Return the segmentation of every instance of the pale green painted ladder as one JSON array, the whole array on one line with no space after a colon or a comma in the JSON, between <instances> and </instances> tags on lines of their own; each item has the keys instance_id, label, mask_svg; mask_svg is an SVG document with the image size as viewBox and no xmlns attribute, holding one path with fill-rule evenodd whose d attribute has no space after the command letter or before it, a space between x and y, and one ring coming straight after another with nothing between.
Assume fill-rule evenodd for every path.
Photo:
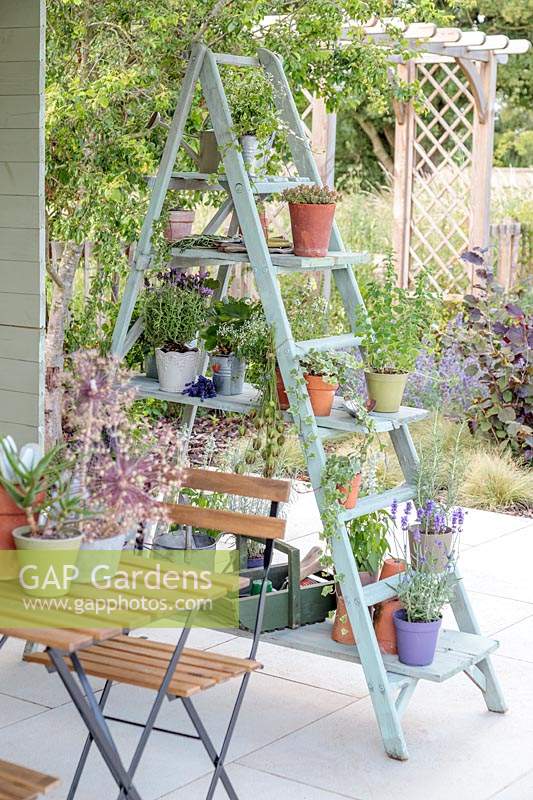
<instances>
[{"instance_id":1,"label":"pale green painted ladder","mask_svg":"<svg viewBox=\"0 0 533 800\"><path fill-rule=\"evenodd\" d=\"M233 263L250 262L268 322L274 326L278 364L288 391L296 388L293 372L300 356L312 348L326 350L358 346L358 339L351 333L308 342L294 342L276 276L297 271L331 270L353 328L355 308L364 304L351 266L367 259L366 254L345 253L337 226L333 229L330 254L323 259L269 254L254 197L265 197L299 183L322 183L279 57L263 48L257 58L217 54L200 44L194 46L157 175L152 181L152 194L114 333L113 352L123 358L143 330L140 319L129 328L135 304L152 257L151 235L154 221L159 218L167 190L225 191L229 195L207 226L204 233L215 233L231 213L230 231L241 229L248 255L198 249L172 252L178 266L218 265L219 297L225 296ZM394 579L362 587L349 543L345 524L348 520L390 505L393 499L404 502L414 497L414 477L418 459L407 425L426 416L423 410L403 407L398 414L373 414L376 430L389 433L406 482L395 489L360 499L354 510L346 511L339 505L338 534L331 545L338 574L342 576L342 590L358 645L351 647L332 642L328 622L274 633L264 638L277 644L357 662L362 665L386 751L393 758L406 759L408 754L400 719L419 679L440 682L462 671L480 688L489 711L504 712L507 708L488 655L499 646L496 641L482 637L460 575L452 604L459 631L442 631L435 660L430 667L415 668L402 665L395 656L381 656L367 608L375 603L394 597ZM287 129L292 158L300 177L250 178L234 136L231 116L219 70L219 64L263 68L273 83L280 114ZM201 85L224 164L225 175L214 187L206 174L172 172L198 80ZM321 501L321 473L326 461L321 439L338 432L361 430L339 403L330 417L315 418L307 396L290 409L302 437L307 441L308 469L320 507ZM141 396L168 400L187 405L187 422L192 426L199 399L160 392L158 382L142 377L135 379ZM255 394L249 386L243 395L205 400L203 406L246 413L254 406Z\"/></svg>"}]
</instances>

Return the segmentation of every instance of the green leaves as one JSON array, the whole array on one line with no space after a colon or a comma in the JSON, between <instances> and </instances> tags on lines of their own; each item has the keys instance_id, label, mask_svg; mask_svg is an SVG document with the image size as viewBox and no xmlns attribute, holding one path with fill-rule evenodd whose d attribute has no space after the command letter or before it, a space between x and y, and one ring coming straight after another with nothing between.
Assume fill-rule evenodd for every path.
<instances>
[{"instance_id":1,"label":"green leaves","mask_svg":"<svg viewBox=\"0 0 533 800\"><path fill-rule=\"evenodd\" d=\"M368 315L361 308L356 311L356 333L362 337L366 356L366 365L375 372L412 372L421 347L423 336L430 329L435 313L435 299L423 274L418 278L415 290L411 292L398 286L395 270L390 258L387 264L383 281L373 281L366 288L365 297Z\"/></svg>"}]
</instances>

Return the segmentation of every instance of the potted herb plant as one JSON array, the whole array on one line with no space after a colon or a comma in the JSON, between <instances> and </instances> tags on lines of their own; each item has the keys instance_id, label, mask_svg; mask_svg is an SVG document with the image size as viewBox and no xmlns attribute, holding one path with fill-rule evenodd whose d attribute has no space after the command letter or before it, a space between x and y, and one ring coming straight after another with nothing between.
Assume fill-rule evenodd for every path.
<instances>
[{"instance_id":1,"label":"potted herb plant","mask_svg":"<svg viewBox=\"0 0 533 800\"><path fill-rule=\"evenodd\" d=\"M421 446L419 452L419 463L416 478L416 510L409 505L407 520L410 556L412 565L417 567L422 560L434 570L445 570L450 560L455 557L464 522L464 512L459 503L459 495L465 471L465 464L461 449L461 438L464 426L459 426L449 456L445 449L444 437L440 423L440 417L437 413L434 419L431 438L428 444ZM417 515L412 519L413 513Z\"/></svg>"},{"instance_id":2,"label":"potted herb plant","mask_svg":"<svg viewBox=\"0 0 533 800\"><path fill-rule=\"evenodd\" d=\"M155 351L160 388L164 392L180 393L195 377L198 370L200 354L195 342L198 331L205 323L208 307L208 295L203 292L201 287L193 286L186 278L180 281L168 281L147 290L144 295L142 310L145 327L144 332L146 340Z\"/></svg>"},{"instance_id":3,"label":"potted herb plant","mask_svg":"<svg viewBox=\"0 0 533 800\"><path fill-rule=\"evenodd\" d=\"M262 314L261 304L242 299L229 298L224 301L217 302L212 306L210 315L209 326L205 328L201 335L205 343L206 350L210 353L210 366L213 376L213 382L218 395L235 395L243 393L246 362L242 354L243 339L242 334L244 326L254 317Z\"/></svg>"},{"instance_id":4,"label":"potted herb plant","mask_svg":"<svg viewBox=\"0 0 533 800\"><path fill-rule=\"evenodd\" d=\"M421 565L417 570L408 564L396 588L398 599L404 607L394 612L394 622L396 630L399 660L405 664L413 666L427 666L433 661L442 620L442 609L450 600L453 592L448 572L438 572Z\"/></svg>"},{"instance_id":5,"label":"potted herb plant","mask_svg":"<svg viewBox=\"0 0 533 800\"><path fill-rule=\"evenodd\" d=\"M364 309L359 309L356 314L357 324L357 334L361 337L365 355L365 375L369 397L375 412L394 413L399 410L409 373L413 371L417 357L422 347L423 333L427 332L431 322L433 304L429 301L427 284L422 275L418 276L414 293L398 286L393 266L389 261L383 283L373 282L368 285L366 293L368 316Z\"/></svg>"},{"instance_id":6,"label":"potted herb plant","mask_svg":"<svg viewBox=\"0 0 533 800\"><path fill-rule=\"evenodd\" d=\"M340 384L346 380L351 370L357 369L358 363L354 357L344 352L323 352L316 350L310 350L300 361L312 408L316 416L330 416L335 394Z\"/></svg>"},{"instance_id":7,"label":"potted herb plant","mask_svg":"<svg viewBox=\"0 0 533 800\"><path fill-rule=\"evenodd\" d=\"M272 152L272 144L276 133L280 127L279 113L275 105L272 82L262 69L253 68L245 71L232 67L227 67L223 72L223 80L231 110L233 125L233 133L239 143L245 164L251 175L256 175L262 171Z\"/></svg>"},{"instance_id":8,"label":"potted herb plant","mask_svg":"<svg viewBox=\"0 0 533 800\"><path fill-rule=\"evenodd\" d=\"M289 205L293 243L293 251L296 256L311 257L325 257L328 252L338 193L326 187L322 187L313 184L309 185L304 184L284 190L282 197Z\"/></svg>"},{"instance_id":9,"label":"potted herb plant","mask_svg":"<svg viewBox=\"0 0 533 800\"><path fill-rule=\"evenodd\" d=\"M360 579L363 586L376 582L383 559L388 550L387 534L389 526L389 518L386 510L379 510L350 521L347 527L350 544L356 563ZM331 637L336 641L346 644L355 644L356 642L351 625L347 616L346 607L339 584L337 587L337 608ZM369 606L369 613L372 614L372 608Z\"/></svg>"}]
</instances>

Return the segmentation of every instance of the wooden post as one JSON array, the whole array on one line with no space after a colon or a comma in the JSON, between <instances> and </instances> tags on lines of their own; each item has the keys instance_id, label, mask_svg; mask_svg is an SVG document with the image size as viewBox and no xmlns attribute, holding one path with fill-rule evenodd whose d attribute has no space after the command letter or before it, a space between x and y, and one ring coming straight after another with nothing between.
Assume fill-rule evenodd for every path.
<instances>
[{"instance_id":1,"label":"wooden post","mask_svg":"<svg viewBox=\"0 0 533 800\"><path fill-rule=\"evenodd\" d=\"M493 54L488 52L488 61L479 62L480 86L485 101L486 111L482 122L477 101L474 110L474 118L472 148L471 197L470 210L469 247L488 248L490 243L489 237L491 190L491 181L493 154L494 132L494 115L496 95L497 65L497 57ZM471 282L474 282L474 269L472 269Z\"/></svg>"},{"instance_id":2,"label":"wooden post","mask_svg":"<svg viewBox=\"0 0 533 800\"><path fill-rule=\"evenodd\" d=\"M393 247L399 286L407 287L409 283L410 249L414 147L415 123L415 115L412 103L396 103L395 108L396 121L394 150L393 203ZM413 61L398 65L398 76L401 81L410 83L415 80L416 66Z\"/></svg>"},{"instance_id":3,"label":"wooden post","mask_svg":"<svg viewBox=\"0 0 533 800\"><path fill-rule=\"evenodd\" d=\"M498 281L503 287L507 291L511 289L515 282L519 271L519 255L520 249L521 227L520 223L511 221L507 221L500 224L490 225L490 239L492 243L494 252L493 264L495 268L495 272Z\"/></svg>"}]
</instances>

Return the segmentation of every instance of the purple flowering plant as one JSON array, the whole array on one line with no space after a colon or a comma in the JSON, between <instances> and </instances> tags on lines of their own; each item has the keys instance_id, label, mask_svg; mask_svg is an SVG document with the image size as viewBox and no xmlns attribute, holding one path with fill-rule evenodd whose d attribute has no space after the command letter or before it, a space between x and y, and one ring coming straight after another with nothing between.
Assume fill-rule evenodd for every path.
<instances>
[{"instance_id":1,"label":"purple flowering plant","mask_svg":"<svg viewBox=\"0 0 533 800\"><path fill-rule=\"evenodd\" d=\"M140 426L130 413L136 393L129 382L129 374L114 357L102 357L91 351L80 351L73 356L71 370L64 374L64 414L68 435L66 447L72 493L80 498L84 514L83 531L88 540L102 539L136 528L144 521L166 519L167 512L161 501L176 493L180 485L182 468L184 464L184 443L169 426L158 425L154 430Z\"/></svg>"}]
</instances>

